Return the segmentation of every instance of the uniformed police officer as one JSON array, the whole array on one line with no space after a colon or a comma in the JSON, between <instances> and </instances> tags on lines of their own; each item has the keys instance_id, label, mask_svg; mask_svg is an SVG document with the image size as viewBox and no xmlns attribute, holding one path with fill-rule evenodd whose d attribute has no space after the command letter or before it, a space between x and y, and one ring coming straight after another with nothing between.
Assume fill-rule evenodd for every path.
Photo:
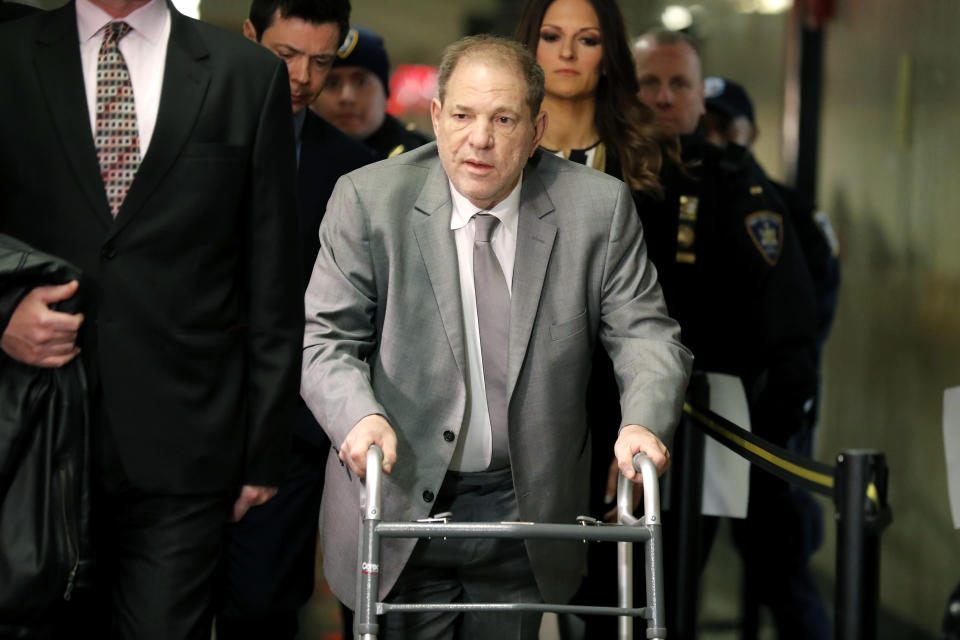
<instances>
[{"instance_id":1,"label":"uniformed police officer","mask_svg":"<svg viewBox=\"0 0 960 640\"><path fill-rule=\"evenodd\" d=\"M705 111L703 78L696 44L683 33L652 30L637 40L634 47L641 100L656 111L658 123L680 135L685 168L667 167L663 176L667 191L666 200L639 208L651 257L656 267L670 313L681 323L683 342L695 353L697 369L735 374L741 378L749 400L752 430L766 440L785 447L795 435L808 432L816 386L816 307L813 286L787 207L747 149L731 143L722 149L707 142L698 123ZM797 489L755 467L751 471L748 519L734 522L735 537L744 560L746 588L771 608L780 638L831 638L831 626L807 566L810 553L809 514Z\"/></svg>"},{"instance_id":2,"label":"uniformed police officer","mask_svg":"<svg viewBox=\"0 0 960 640\"><path fill-rule=\"evenodd\" d=\"M837 240L828 216L817 208L813 198L785 184L772 180L770 181L789 210L815 289L817 305L817 326L818 346L822 348L831 327L836 308L840 277ZM706 113L701 120L704 134L710 142L720 147L733 143L751 149L759 134L752 100L743 86L729 79L715 76L704 79Z\"/></svg>"},{"instance_id":3,"label":"uniformed police officer","mask_svg":"<svg viewBox=\"0 0 960 640\"><path fill-rule=\"evenodd\" d=\"M339 49L322 91L312 107L319 115L355 139L365 143L381 158L393 157L429 142L431 138L385 112L389 95L389 62L383 39L375 33L362 27L352 26L344 43Z\"/></svg>"}]
</instances>

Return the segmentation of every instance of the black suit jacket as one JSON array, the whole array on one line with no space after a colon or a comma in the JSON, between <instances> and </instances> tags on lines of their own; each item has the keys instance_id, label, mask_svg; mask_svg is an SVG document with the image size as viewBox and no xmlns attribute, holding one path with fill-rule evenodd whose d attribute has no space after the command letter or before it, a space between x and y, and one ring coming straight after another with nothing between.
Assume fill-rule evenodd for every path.
<instances>
[{"instance_id":1,"label":"black suit jacket","mask_svg":"<svg viewBox=\"0 0 960 640\"><path fill-rule=\"evenodd\" d=\"M354 140L308 109L301 136L299 170L299 213L301 248L302 286L305 291L311 275L319 248L319 227L326 210L326 206L337 180L346 173L377 160L375 153L365 145ZM301 400L297 414L295 433L301 438L326 451L329 440L311 412Z\"/></svg>"},{"instance_id":2,"label":"black suit jacket","mask_svg":"<svg viewBox=\"0 0 960 640\"><path fill-rule=\"evenodd\" d=\"M307 286L319 248L319 226L325 212L326 206L336 182L341 176L378 159L374 152L365 145L354 140L308 109L302 131L299 166L300 230L302 245L303 290Z\"/></svg>"},{"instance_id":3,"label":"black suit jacket","mask_svg":"<svg viewBox=\"0 0 960 640\"><path fill-rule=\"evenodd\" d=\"M276 485L282 480L297 390L302 334L302 304L296 251L295 159L286 67L265 49L227 31L186 18L170 7L172 23L156 128L144 159L116 220L110 215L91 134L81 69L75 9L72 2L61 9L0 26L0 70L6 98L0 103L0 230L78 266L83 273L85 321L80 341L85 361L101 392L123 466L134 484L145 491L170 493L222 491L242 483ZM10 320L0 316L0 330Z\"/></svg>"},{"instance_id":4,"label":"black suit jacket","mask_svg":"<svg viewBox=\"0 0 960 640\"><path fill-rule=\"evenodd\" d=\"M7 2L3 0L0 0L0 22L19 18L38 11L36 8L18 3L19 2Z\"/></svg>"}]
</instances>

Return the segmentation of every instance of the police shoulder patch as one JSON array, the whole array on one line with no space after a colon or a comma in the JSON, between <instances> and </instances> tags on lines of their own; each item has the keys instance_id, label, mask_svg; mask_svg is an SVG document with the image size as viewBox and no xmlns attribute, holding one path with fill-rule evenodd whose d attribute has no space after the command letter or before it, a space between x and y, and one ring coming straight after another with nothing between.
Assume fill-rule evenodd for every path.
<instances>
[{"instance_id":1,"label":"police shoulder patch","mask_svg":"<svg viewBox=\"0 0 960 640\"><path fill-rule=\"evenodd\" d=\"M783 244L783 218L781 214L770 211L757 211L746 216L745 223L748 234L766 262L772 266L777 264Z\"/></svg>"}]
</instances>

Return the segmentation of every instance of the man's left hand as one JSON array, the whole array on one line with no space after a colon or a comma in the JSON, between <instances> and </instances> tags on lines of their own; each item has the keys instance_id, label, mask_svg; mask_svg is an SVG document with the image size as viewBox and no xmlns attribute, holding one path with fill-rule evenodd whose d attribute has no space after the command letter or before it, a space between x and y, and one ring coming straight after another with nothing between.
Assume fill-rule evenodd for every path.
<instances>
[{"instance_id":1,"label":"man's left hand","mask_svg":"<svg viewBox=\"0 0 960 640\"><path fill-rule=\"evenodd\" d=\"M658 471L658 475L662 475L670 465L670 455L668 449L652 431L640 425L627 425L621 429L617 440L614 446L614 451L620 471L631 481L637 483L642 483L642 476L634 470L632 459L635 454L642 452L646 454L655 465Z\"/></svg>"},{"instance_id":2,"label":"man's left hand","mask_svg":"<svg viewBox=\"0 0 960 640\"><path fill-rule=\"evenodd\" d=\"M242 519L250 507L257 506L265 503L277 493L277 487L273 487L249 485L244 485L241 489L240 493L233 506L231 521L236 522Z\"/></svg>"}]
</instances>

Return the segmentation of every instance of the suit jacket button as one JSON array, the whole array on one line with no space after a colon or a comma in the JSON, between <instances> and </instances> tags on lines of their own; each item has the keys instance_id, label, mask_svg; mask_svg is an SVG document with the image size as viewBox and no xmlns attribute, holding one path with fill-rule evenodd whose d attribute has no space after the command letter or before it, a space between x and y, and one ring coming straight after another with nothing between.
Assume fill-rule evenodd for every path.
<instances>
[{"instance_id":1,"label":"suit jacket button","mask_svg":"<svg viewBox=\"0 0 960 640\"><path fill-rule=\"evenodd\" d=\"M422 497L424 501L428 503L433 502L434 498L434 493L428 490L424 490L422 494Z\"/></svg>"},{"instance_id":2,"label":"suit jacket button","mask_svg":"<svg viewBox=\"0 0 960 640\"><path fill-rule=\"evenodd\" d=\"M453 442L455 439L455 434L450 430L445 430L443 433L443 437L446 442Z\"/></svg>"}]
</instances>

